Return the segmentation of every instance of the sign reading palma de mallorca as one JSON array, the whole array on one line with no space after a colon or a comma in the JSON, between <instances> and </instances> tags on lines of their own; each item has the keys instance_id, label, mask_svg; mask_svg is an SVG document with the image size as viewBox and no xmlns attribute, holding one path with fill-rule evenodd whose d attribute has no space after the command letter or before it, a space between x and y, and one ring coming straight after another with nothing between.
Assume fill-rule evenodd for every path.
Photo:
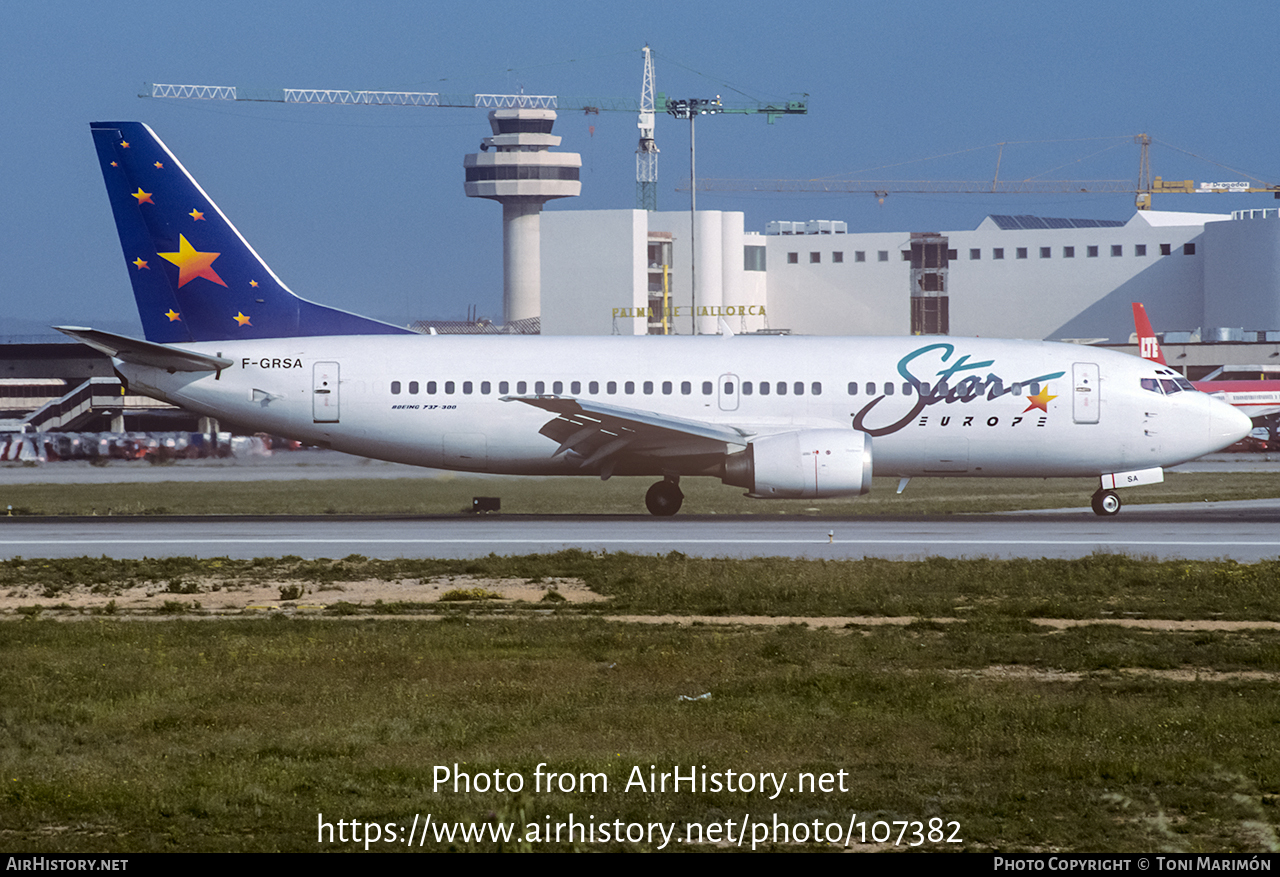
<instances>
[{"instance_id":1,"label":"sign reading palma de mallorca","mask_svg":"<svg viewBox=\"0 0 1280 877\"><path fill-rule=\"evenodd\" d=\"M766 308L762 305L749 305L731 306L698 306L697 316L702 317L731 316L766 316ZM663 316L662 308L630 307L612 308L612 317L616 317L657 320ZM667 308L665 314L668 319L690 315L691 306L675 306Z\"/></svg>"}]
</instances>

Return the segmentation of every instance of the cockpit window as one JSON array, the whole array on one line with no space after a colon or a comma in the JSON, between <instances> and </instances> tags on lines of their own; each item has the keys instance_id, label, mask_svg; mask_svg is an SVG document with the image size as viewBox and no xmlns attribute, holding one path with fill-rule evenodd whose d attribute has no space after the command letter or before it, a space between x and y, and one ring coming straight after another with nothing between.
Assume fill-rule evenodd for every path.
<instances>
[{"instance_id":1,"label":"cockpit window","mask_svg":"<svg viewBox=\"0 0 1280 877\"><path fill-rule=\"evenodd\" d=\"M1181 392L1182 388L1178 386L1176 381L1169 379L1161 379L1160 382L1165 394L1170 395Z\"/></svg>"},{"instance_id":2,"label":"cockpit window","mask_svg":"<svg viewBox=\"0 0 1280 877\"><path fill-rule=\"evenodd\" d=\"M1175 378L1176 383L1185 391L1196 391L1196 389L1192 383L1184 378Z\"/></svg>"},{"instance_id":3,"label":"cockpit window","mask_svg":"<svg viewBox=\"0 0 1280 877\"><path fill-rule=\"evenodd\" d=\"M1149 378L1141 378L1141 387L1145 390L1160 394L1159 382L1157 379Z\"/></svg>"}]
</instances>

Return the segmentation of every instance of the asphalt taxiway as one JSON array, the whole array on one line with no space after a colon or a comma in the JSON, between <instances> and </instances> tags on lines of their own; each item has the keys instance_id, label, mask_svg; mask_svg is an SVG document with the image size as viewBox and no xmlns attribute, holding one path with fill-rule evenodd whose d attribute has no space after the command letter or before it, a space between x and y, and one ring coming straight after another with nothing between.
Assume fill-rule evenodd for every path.
<instances>
[{"instance_id":1,"label":"asphalt taxiway","mask_svg":"<svg viewBox=\"0 0 1280 877\"><path fill-rule=\"evenodd\" d=\"M824 518L774 515L649 517L645 516L222 517L0 518L0 558L100 556L127 558L182 556L245 558L288 555L336 559L353 553L376 558L417 557L463 558L552 552L566 548L644 554L680 553L704 557L784 556L809 558L1042 557L1073 558L1101 552L1167 559L1233 559L1244 562L1280 557L1280 499L1206 504L1128 506L1115 518L1102 518L1080 509L989 515Z\"/></svg>"}]
</instances>

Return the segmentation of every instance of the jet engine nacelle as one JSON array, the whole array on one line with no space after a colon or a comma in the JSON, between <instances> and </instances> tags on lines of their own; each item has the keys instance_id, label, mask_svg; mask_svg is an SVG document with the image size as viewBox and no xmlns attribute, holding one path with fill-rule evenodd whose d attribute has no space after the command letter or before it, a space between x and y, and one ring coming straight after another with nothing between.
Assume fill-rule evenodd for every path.
<instances>
[{"instance_id":1,"label":"jet engine nacelle","mask_svg":"<svg viewBox=\"0 0 1280 877\"><path fill-rule=\"evenodd\" d=\"M762 498L816 498L866 494L870 490L872 470L871 437L863 432L841 429L812 429L764 437L750 443L746 450L727 456L722 481L727 484L746 488L751 496Z\"/></svg>"}]
</instances>

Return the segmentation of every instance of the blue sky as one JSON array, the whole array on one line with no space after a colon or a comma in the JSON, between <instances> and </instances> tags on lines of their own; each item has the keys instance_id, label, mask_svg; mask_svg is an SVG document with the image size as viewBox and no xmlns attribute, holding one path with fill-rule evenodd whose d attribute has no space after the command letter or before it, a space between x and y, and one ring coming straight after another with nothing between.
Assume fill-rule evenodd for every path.
<instances>
[{"instance_id":1,"label":"blue sky","mask_svg":"<svg viewBox=\"0 0 1280 877\"><path fill-rule=\"evenodd\" d=\"M1021 2L667 3L488 2L232 3L62 2L6 5L0 30L0 61L8 116L17 122L0 142L0 240L0 336L36 334L59 322L141 332L87 125L92 120L141 120L151 125L283 280L307 298L399 323L426 317L461 318L470 306L496 318L501 306L501 209L494 202L464 198L462 160L489 130L481 110L304 106L139 99L144 82L446 91L639 97L643 44L656 52L657 88L674 96L777 100L808 92L811 114L766 124L760 116L723 116L698 123L699 177L790 178L861 176L903 179L990 179L999 142L1032 141L1004 148L1000 178L1137 179L1138 151L1126 138L1143 131L1154 136L1153 173L1172 179L1241 179L1237 171L1280 182L1274 60L1280 5L1272 2ZM744 210L749 231L772 219L844 219L852 232L971 229L990 212L1127 219L1134 211L1129 196L891 196L881 205L870 195L804 197L703 193L700 208ZM555 130L583 160L583 195L547 209L633 208L636 119L630 113L562 114ZM674 189L688 174L688 126L664 116L658 120L661 209L687 208L688 196ZM1277 206L1268 195L1157 197L1157 209L1205 211Z\"/></svg>"}]
</instances>

